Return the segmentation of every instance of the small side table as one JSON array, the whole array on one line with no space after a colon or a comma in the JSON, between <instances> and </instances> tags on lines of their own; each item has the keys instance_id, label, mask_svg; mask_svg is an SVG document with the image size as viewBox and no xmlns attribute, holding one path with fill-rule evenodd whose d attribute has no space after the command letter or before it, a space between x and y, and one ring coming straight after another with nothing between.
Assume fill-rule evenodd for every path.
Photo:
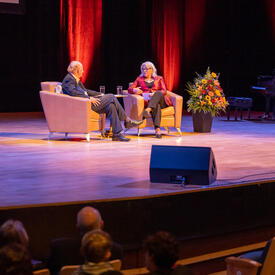
<instances>
[{"instance_id":1,"label":"small side table","mask_svg":"<svg viewBox=\"0 0 275 275\"><path fill-rule=\"evenodd\" d=\"M244 119L243 118L243 114L242 113L243 109L248 109L248 119L250 119L250 115L251 109L253 102L252 98L238 97L231 97L227 98L227 100L229 102L229 106L227 108L227 120L230 120L230 112L233 107L234 109L234 114L235 120L237 120L238 110L240 111L240 120Z\"/></svg>"}]
</instances>

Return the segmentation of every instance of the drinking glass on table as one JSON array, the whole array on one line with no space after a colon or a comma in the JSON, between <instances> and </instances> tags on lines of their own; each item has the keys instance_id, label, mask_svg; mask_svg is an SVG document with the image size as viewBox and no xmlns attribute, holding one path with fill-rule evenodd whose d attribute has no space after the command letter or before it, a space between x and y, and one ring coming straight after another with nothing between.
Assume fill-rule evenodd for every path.
<instances>
[{"instance_id":1,"label":"drinking glass on table","mask_svg":"<svg viewBox=\"0 0 275 275\"><path fill-rule=\"evenodd\" d=\"M101 94L105 94L105 86L103 85L102 84L99 88Z\"/></svg>"},{"instance_id":2,"label":"drinking glass on table","mask_svg":"<svg viewBox=\"0 0 275 275\"><path fill-rule=\"evenodd\" d=\"M117 86L117 95L122 95L123 93L123 87L121 86Z\"/></svg>"}]
</instances>

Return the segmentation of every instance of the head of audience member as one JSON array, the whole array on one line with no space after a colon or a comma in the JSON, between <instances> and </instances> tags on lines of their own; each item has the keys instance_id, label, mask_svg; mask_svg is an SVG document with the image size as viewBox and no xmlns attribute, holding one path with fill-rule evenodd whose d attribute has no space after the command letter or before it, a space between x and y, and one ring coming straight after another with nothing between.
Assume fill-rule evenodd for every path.
<instances>
[{"instance_id":1,"label":"head of audience member","mask_svg":"<svg viewBox=\"0 0 275 275\"><path fill-rule=\"evenodd\" d=\"M24 245L16 243L11 243L0 248L0 274L11 275L33 275L31 260L30 256L27 249Z\"/></svg>"},{"instance_id":2,"label":"head of audience member","mask_svg":"<svg viewBox=\"0 0 275 275\"><path fill-rule=\"evenodd\" d=\"M71 61L67 69L67 71L75 76L80 79L82 76L84 71L83 70L83 65L78 61Z\"/></svg>"},{"instance_id":3,"label":"head of audience member","mask_svg":"<svg viewBox=\"0 0 275 275\"><path fill-rule=\"evenodd\" d=\"M164 231L160 231L153 235L150 235L144 242L144 247L146 252L145 256L146 266L150 272L164 272L168 270L171 270L174 265L178 259L179 255L179 245L177 239L173 235L169 233Z\"/></svg>"},{"instance_id":4,"label":"head of audience member","mask_svg":"<svg viewBox=\"0 0 275 275\"><path fill-rule=\"evenodd\" d=\"M140 76L147 78L153 76L154 78L157 74L157 72L156 68L152 62L148 61L145 62L140 65L141 74Z\"/></svg>"},{"instance_id":5,"label":"head of audience member","mask_svg":"<svg viewBox=\"0 0 275 275\"><path fill-rule=\"evenodd\" d=\"M88 206L86 206L79 211L77 215L77 227L82 237L86 232L93 230L99 229L103 229L104 223L101 216L99 211L96 209L92 207Z\"/></svg>"},{"instance_id":6,"label":"head of audience member","mask_svg":"<svg viewBox=\"0 0 275 275\"><path fill-rule=\"evenodd\" d=\"M88 232L83 236L81 244L81 250L84 257L87 262L91 262L95 263L104 262L108 261L111 255L112 242L111 238L109 234L101 230L93 230Z\"/></svg>"},{"instance_id":7,"label":"head of audience member","mask_svg":"<svg viewBox=\"0 0 275 275\"><path fill-rule=\"evenodd\" d=\"M27 246L29 241L29 239L26 231L21 221L15 220L8 220L2 224L0 228L0 247L12 243L16 243L24 245L22 246Z\"/></svg>"}]
</instances>

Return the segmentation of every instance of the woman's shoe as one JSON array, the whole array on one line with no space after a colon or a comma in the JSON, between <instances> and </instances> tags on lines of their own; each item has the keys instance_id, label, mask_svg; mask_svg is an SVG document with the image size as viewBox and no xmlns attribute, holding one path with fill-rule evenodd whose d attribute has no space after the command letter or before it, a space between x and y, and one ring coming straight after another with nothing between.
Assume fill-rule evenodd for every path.
<instances>
[{"instance_id":1,"label":"woman's shoe","mask_svg":"<svg viewBox=\"0 0 275 275\"><path fill-rule=\"evenodd\" d=\"M161 139L162 137L163 136L159 133L157 133L156 136L156 138Z\"/></svg>"}]
</instances>

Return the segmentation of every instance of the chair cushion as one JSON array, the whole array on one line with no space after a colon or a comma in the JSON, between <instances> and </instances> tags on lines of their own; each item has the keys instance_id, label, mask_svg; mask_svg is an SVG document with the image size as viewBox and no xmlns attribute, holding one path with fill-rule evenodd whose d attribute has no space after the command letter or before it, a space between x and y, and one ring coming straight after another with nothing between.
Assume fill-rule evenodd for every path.
<instances>
[{"instance_id":1,"label":"chair cushion","mask_svg":"<svg viewBox=\"0 0 275 275\"><path fill-rule=\"evenodd\" d=\"M170 107L167 107L163 109L161 109L161 116L170 116L175 114L175 110L173 106L168 106Z\"/></svg>"}]
</instances>

